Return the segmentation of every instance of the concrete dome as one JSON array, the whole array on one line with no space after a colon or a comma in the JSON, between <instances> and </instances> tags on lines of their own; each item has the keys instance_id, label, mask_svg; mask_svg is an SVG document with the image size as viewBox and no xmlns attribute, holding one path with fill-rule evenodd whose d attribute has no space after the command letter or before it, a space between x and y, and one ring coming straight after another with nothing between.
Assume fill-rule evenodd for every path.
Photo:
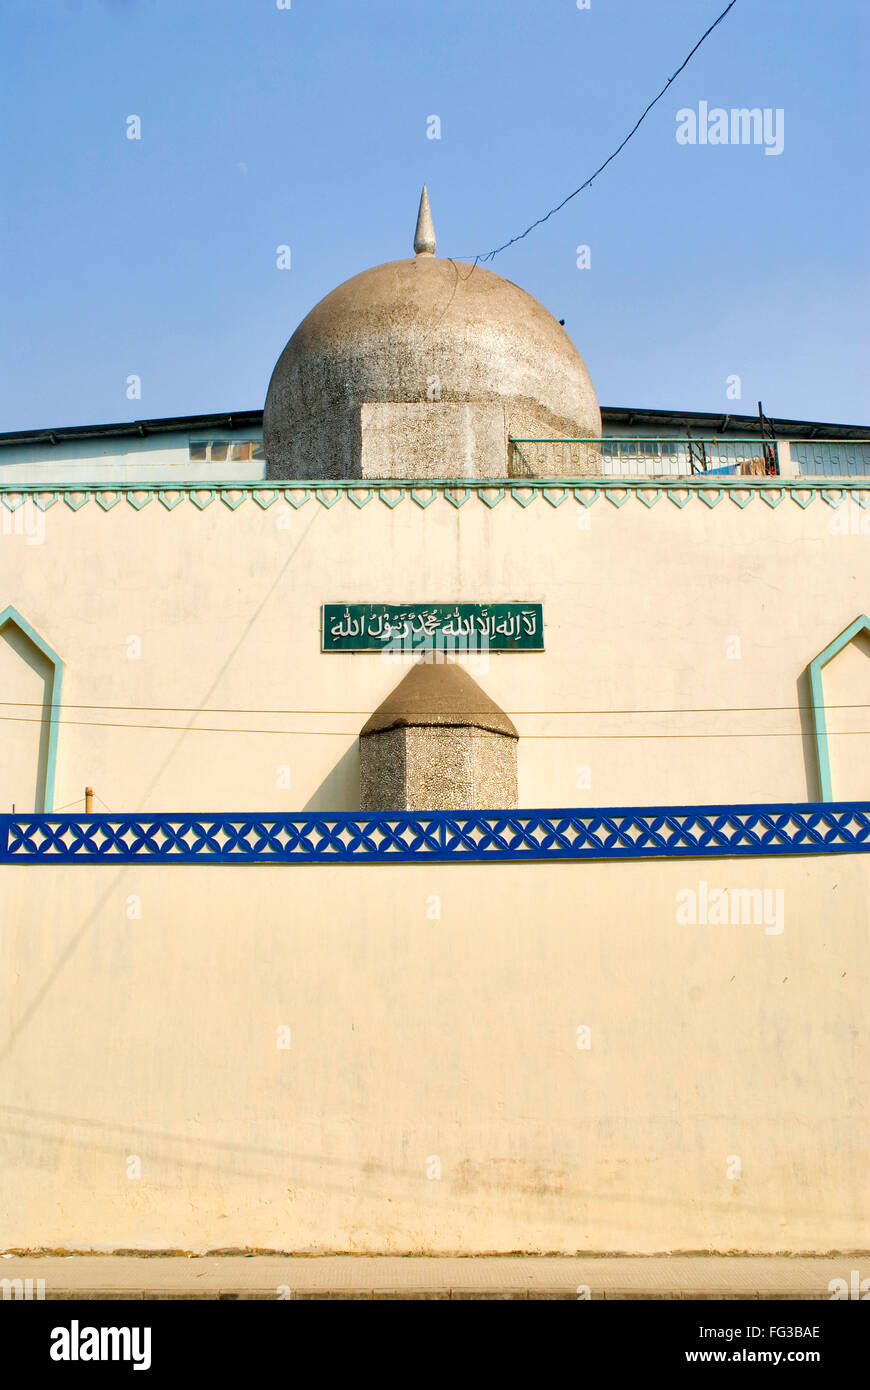
<instances>
[{"instance_id":1,"label":"concrete dome","mask_svg":"<svg viewBox=\"0 0 870 1390\"><path fill-rule=\"evenodd\" d=\"M599 437L602 428L597 400L586 366L564 329L538 301L513 283L483 268L439 258L424 248L412 259L389 262L354 276L325 297L301 323L280 356L269 385L264 414L264 446L271 477L426 476L501 476L508 472L508 437ZM434 247L434 232L429 242L418 233L417 245Z\"/></svg>"}]
</instances>

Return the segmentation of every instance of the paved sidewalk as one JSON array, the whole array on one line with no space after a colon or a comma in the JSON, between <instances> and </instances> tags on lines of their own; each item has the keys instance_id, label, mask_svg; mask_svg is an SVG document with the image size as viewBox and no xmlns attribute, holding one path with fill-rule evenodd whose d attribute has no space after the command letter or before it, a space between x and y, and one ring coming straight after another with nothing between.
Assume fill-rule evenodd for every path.
<instances>
[{"instance_id":1,"label":"paved sidewalk","mask_svg":"<svg viewBox=\"0 0 870 1390\"><path fill-rule=\"evenodd\" d=\"M829 1280L870 1277L870 1256L804 1257L755 1256L553 1257L494 1256L458 1258L370 1256L176 1256L71 1256L0 1257L0 1280L41 1280L44 1299L279 1299L488 1299L577 1300L579 1287L586 1286L592 1299L830 1299ZM22 1297L26 1285L2 1284L4 1298Z\"/></svg>"}]
</instances>

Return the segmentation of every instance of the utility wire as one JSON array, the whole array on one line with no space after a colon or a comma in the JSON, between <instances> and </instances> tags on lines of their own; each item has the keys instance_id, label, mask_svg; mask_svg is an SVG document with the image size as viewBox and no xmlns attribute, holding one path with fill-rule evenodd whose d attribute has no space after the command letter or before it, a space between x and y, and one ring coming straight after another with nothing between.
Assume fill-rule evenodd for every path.
<instances>
[{"instance_id":1,"label":"utility wire","mask_svg":"<svg viewBox=\"0 0 870 1390\"><path fill-rule=\"evenodd\" d=\"M658 94L648 105L632 129L620 144L588 179L543 216L539 218L518 235L513 237L502 245L486 253L474 256L474 263L489 261L515 243L523 239L532 231L561 210L566 204L591 185L598 176L621 152L633 137L655 105L659 102L671 85L687 66L694 55L709 36L725 18L738 0L732 0L725 9L703 34L680 66L667 81ZM470 260L471 256L460 256L455 259Z\"/></svg>"},{"instance_id":2,"label":"utility wire","mask_svg":"<svg viewBox=\"0 0 870 1390\"><path fill-rule=\"evenodd\" d=\"M243 707L210 707L206 706L186 707L135 705L77 704L63 700L63 710L94 710L118 712L144 712L210 714L252 714L281 716L298 715L317 715L322 717L335 715L370 716L372 709L326 709ZM644 707L628 709L571 709L555 710L538 708L525 710L511 707L509 714L549 716L590 715L687 714L721 713L784 712L812 711L815 707L811 704L786 705L710 707ZM45 709L45 701L0 701L0 707L32 708ZM869 709L870 702L836 704L826 703L825 709ZM11 717L0 715L0 720Z\"/></svg>"},{"instance_id":3,"label":"utility wire","mask_svg":"<svg viewBox=\"0 0 870 1390\"><path fill-rule=\"evenodd\" d=\"M68 803L64 806L55 809L52 813L53 814L63 811L85 800L84 795L78 797L72 802ZM94 792L96 798L103 806L109 814L114 814L111 810L99 795Z\"/></svg>"},{"instance_id":4,"label":"utility wire","mask_svg":"<svg viewBox=\"0 0 870 1390\"><path fill-rule=\"evenodd\" d=\"M122 729L135 732L146 731L174 731L186 733L204 732L237 735L296 736L308 738L317 736L355 738L358 732L352 729L338 730L269 729L202 726L196 724L178 725L138 723L117 723L60 719L54 723L97 729ZM584 732L530 733L521 735L525 739L551 739L610 740L683 739L809 737L803 730L771 731L753 731L734 730L717 732L679 733L599 734ZM44 720L32 717L0 716L0 722L28 722L43 724ZM827 731L829 737L870 735L870 730Z\"/></svg>"}]
</instances>

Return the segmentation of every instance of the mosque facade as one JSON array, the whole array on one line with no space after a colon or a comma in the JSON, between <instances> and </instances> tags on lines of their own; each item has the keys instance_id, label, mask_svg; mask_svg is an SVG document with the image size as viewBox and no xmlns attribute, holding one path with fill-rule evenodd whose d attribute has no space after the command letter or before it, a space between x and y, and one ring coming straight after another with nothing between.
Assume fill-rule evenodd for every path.
<instances>
[{"instance_id":1,"label":"mosque facade","mask_svg":"<svg viewBox=\"0 0 870 1390\"><path fill-rule=\"evenodd\" d=\"M868 1248L866 1042L870 787L870 429L604 409L566 329L526 292L490 271L440 258L425 190L410 257L357 274L313 308L280 354L260 413L4 436L0 441L0 669L3 675L0 854L8 993L4 1015L3 1225L9 1249L347 1251L365 1253L795 1251Z\"/></svg>"}]
</instances>

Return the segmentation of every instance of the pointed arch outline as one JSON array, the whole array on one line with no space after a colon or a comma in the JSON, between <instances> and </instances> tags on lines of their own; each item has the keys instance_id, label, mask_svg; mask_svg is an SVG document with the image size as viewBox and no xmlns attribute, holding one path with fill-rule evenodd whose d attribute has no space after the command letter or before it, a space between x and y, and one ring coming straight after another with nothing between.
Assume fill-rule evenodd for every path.
<instances>
[{"instance_id":1,"label":"pointed arch outline","mask_svg":"<svg viewBox=\"0 0 870 1390\"><path fill-rule=\"evenodd\" d=\"M43 814L49 814L53 809L59 718L64 663L58 655L29 623L23 617L13 605L8 605L0 614L0 634L8 624L14 625L40 652L50 664L52 671L50 695L50 709L47 750L43 789Z\"/></svg>"},{"instance_id":2,"label":"pointed arch outline","mask_svg":"<svg viewBox=\"0 0 870 1390\"><path fill-rule=\"evenodd\" d=\"M837 655L847 647L856 636L865 631L870 633L870 617L862 613L809 663L810 689L814 723L820 794L822 802L833 801L832 781L822 674L824 667Z\"/></svg>"}]
</instances>

